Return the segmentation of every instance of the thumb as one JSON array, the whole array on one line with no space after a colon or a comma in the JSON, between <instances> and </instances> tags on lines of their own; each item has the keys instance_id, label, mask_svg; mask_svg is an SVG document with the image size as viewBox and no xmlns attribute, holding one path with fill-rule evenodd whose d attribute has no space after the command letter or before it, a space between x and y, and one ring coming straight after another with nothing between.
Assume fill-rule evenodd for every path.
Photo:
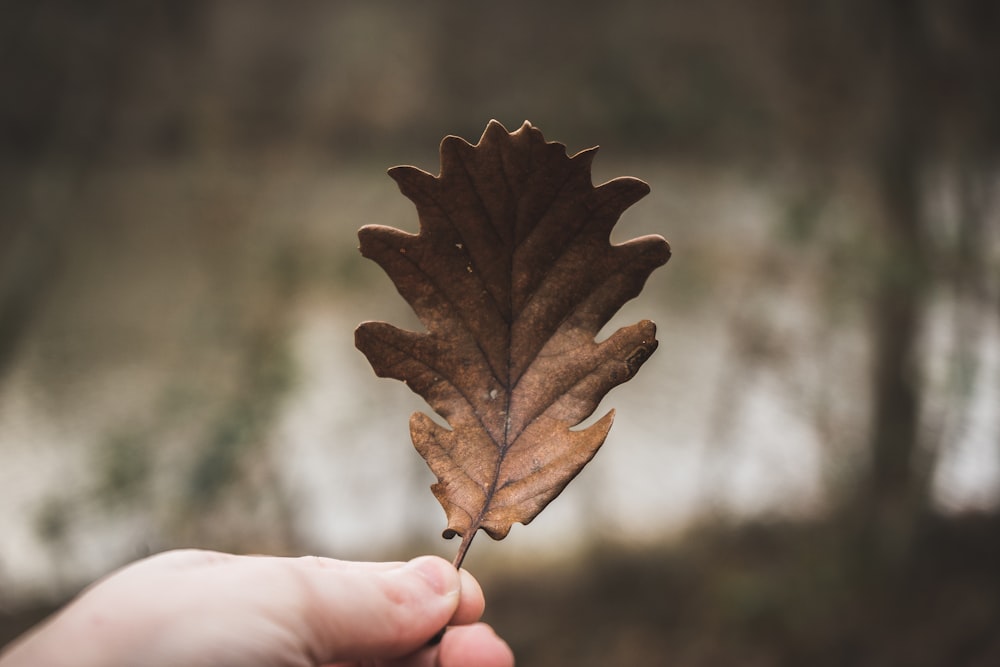
<instances>
[{"instance_id":1,"label":"thumb","mask_svg":"<svg viewBox=\"0 0 1000 667\"><path fill-rule=\"evenodd\" d=\"M311 653L320 663L371 658L391 658L415 651L450 621L458 609L461 595L461 574L450 564L440 557L424 556L404 564L385 567L372 567L368 564L338 564L332 568L326 559L301 559L301 566L313 570L308 576L309 581L305 619L311 631Z\"/></svg>"}]
</instances>

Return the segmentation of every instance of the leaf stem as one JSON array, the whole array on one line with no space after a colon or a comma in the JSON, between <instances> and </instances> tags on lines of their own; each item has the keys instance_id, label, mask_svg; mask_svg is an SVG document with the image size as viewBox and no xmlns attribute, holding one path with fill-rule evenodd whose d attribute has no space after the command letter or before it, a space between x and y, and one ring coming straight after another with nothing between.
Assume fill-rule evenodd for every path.
<instances>
[{"instance_id":1,"label":"leaf stem","mask_svg":"<svg viewBox=\"0 0 1000 667\"><path fill-rule=\"evenodd\" d=\"M457 554L453 562L454 566L457 570L461 568L463 561L474 536L478 531L478 527L470 530L464 535ZM440 643L448 627L444 627L427 642L426 646L434 646Z\"/></svg>"},{"instance_id":2,"label":"leaf stem","mask_svg":"<svg viewBox=\"0 0 1000 667\"><path fill-rule=\"evenodd\" d=\"M475 535L478 531L478 527L468 530L466 535L464 535L458 551L453 563L456 569L460 569L470 545Z\"/></svg>"}]
</instances>

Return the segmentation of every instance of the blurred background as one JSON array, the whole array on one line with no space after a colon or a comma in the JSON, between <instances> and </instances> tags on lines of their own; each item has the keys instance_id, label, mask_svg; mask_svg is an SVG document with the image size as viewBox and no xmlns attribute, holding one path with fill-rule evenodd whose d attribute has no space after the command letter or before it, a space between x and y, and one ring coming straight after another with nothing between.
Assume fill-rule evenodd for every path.
<instances>
[{"instance_id":1,"label":"blurred background","mask_svg":"<svg viewBox=\"0 0 1000 667\"><path fill-rule=\"evenodd\" d=\"M484 581L491 621L514 646L521 665L999 665L1000 655L1000 175L1000 6L988 0L822 0L554 2L93 0L89 2L2 0L0 34L0 644L94 579L128 560L174 546L396 560L431 551L451 558L458 544L439 539L445 516L427 488L434 479L408 441L407 415L424 406L401 383L376 379L353 343L353 327L369 318L415 327L415 320L380 269L357 254L356 228L374 222L416 231L416 212L383 172L398 163L438 172L438 142L451 133L475 143L491 117L514 131L526 118L573 153L599 143L594 182L628 174L648 181L653 192L623 215L615 240L656 232L670 239L675 256L608 328L649 317L659 323L660 348L634 381L611 392L596 414L617 408L616 424L597 458L530 527L516 526L504 543L478 538L465 565Z\"/></svg>"}]
</instances>

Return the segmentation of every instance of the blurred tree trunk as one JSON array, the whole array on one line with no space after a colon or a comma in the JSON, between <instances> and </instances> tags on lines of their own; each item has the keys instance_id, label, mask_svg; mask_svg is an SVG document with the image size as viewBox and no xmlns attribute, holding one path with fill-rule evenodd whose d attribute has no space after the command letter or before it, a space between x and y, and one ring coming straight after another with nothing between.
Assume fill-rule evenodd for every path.
<instances>
[{"instance_id":1,"label":"blurred tree trunk","mask_svg":"<svg viewBox=\"0 0 1000 667\"><path fill-rule=\"evenodd\" d=\"M926 223L922 214L922 177L927 166L930 127L926 92L921 86L929 60L919 1L894 0L873 7L878 33L885 36L884 57L885 102L871 164L881 206L878 236L881 243L871 315L873 350L873 407L869 446L870 458L860 509L873 547L889 558L906 547L910 525L924 505L928 475L919 474L918 461L922 384L918 355L930 268L927 254Z\"/></svg>"}]
</instances>

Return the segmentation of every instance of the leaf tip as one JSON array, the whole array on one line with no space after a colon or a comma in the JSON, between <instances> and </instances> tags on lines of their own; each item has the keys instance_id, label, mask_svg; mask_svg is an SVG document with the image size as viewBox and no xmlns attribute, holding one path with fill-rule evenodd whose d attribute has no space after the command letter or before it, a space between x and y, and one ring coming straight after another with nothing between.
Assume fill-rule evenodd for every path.
<instances>
[{"instance_id":1,"label":"leaf tip","mask_svg":"<svg viewBox=\"0 0 1000 667\"><path fill-rule=\"evenodd\" d=\"M413 201L414 194L422 188L428 187L438 178L430 173L414 166L406 165L398 165L387 170L387 174L394 180L402 193Z\"/></svg>"},{"instance_id":2,"label":"leaf tip","mask_svg":"<svg viewBox=\"0 0 1000 667\"><path fill-rule=\"evenodd\" d=\"M499 133L510 134L503 123L496 119L492 119L488 122L484 131L483 136L492 133ZM525 120L522 130L524 125L531 125Z\"/></svg>"}]
</instances>

